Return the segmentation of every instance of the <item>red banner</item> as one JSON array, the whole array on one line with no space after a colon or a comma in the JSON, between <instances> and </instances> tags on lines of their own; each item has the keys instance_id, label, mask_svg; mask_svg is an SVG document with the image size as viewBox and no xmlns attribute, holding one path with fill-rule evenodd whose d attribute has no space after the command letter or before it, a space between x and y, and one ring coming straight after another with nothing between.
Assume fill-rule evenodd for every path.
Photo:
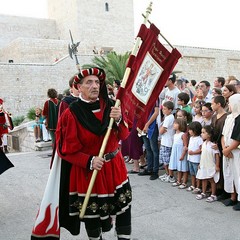
<instances>
[{"instance_id":1,"label":"red banner","mask_svg":"<svg viewBox=\"0 0 240 240\"><path fill-rule=\"evenodd\" d=\"M175 47L170 53L158 40L159 31L154 24L151 24L150 28L148 28L143 24L140 29L138 36L142 39L142 43L136 57L132 55L130 56L127 67L131 68L131 71L125 87L119 89L117 97L121 102L121 107L124 115L124 119L129 125L131 129L133 120L135 117L137 121L137 128L142 130L158 97L179 59L181 55Z\"/></svg>"}]
</instances>

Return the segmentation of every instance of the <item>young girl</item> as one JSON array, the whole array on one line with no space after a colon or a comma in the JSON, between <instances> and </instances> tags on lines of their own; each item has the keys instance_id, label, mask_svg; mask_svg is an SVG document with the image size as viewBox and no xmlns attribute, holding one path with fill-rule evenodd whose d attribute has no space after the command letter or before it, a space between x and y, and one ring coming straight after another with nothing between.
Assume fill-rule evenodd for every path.
<instances>
[{"instance_id":1,"label":"young girl","mask_svg":"<svg viewBox=\"0 0 240 240\"><path fill-rule=\"evenodd\" d=\"M175 119L173 126L173 127L175 131L172 149L170 158L169 169L169 175L173 177L173 170L178 170L177 181L171 185L174 186L179 186L180 189L183 189L187 187L188 171L188 167L186 155L187 151L188 139L186 132L187 127L187 123L186 120L179 118L180 119Z\"/></svg>"},{"instance_id":2,"label":"young girl","mask_svg":"<svg viewBox=\"0 0 240 240\"><path fill-rule=\"evenodd\" d=\"M197 174L196 178L202 180L202 193L196 196L196 199L199 200L206 198L206 192L208 180L210 182L211 186L211 196L207 198L206 202L213 202L217 200L216 191L216 184L214 180L214 175L218 173L219 173L220 168L219 167L220 162L219 157L219 150L215 150L211 147L216 144L212 143L213 132L213 128L209 125L207 125L202 128L202 133L201 135L204 141L202 145L202 150L199 168Z\"/></svg>"},{"instance_id":3,"label":"young girl","mask_svg":"<svg viewBox=\"0 0 240 240\"><path fill-rule=\"evenodd\" d=\"M201 110L203 118L202 126L211 125L213 112L211 105L212 104L208 102L206 103L202 106L202 110Z\"/></svg>"},{"instance_id":4,"label":"young girl","mask_svg":"<svg viewBox=\"0 0 240 240\"><path fill-rule=\"evenodd\" d=\"M187 122L188 125L192 120L192 114L188 112L185 110L178 110L176 114L176 118L180 118L186 120Z\"/></svg>"},{"instance_id":5,"label":"young girl","mask_svg":"<svg viewBox=\"0 0 240 240\"><path fill-rule=\"evenodd\" d=\"M201 132L202 126L199 122L195 121L195 122L190 123L189 128L189 132L190 138L188 148L188 158L189 170L191 177L191 185L192 186L188 187L187 191L192 191L192 193L200 193L201 191L199 187L200 186L200 182L198 181L196 181L196 177L200 160L201 154L201 148L203 141L200 135L201 135Z\"/></svg>"},{"instance_id":6,"label":"young girl","mask_svg":"<svg viewBox=\"0 0 240 240\"><path fill-rule=\"evenodd\" d=\"M35 142L40 142L42 138L42 126L44 119L44 117L42 115L42 109L40 108L36 108L35 111L35 122L33 126L35 139Z\"/></svg>"},{"instance_id":7,"label":"young girl","mask_svg":"<svg viewBox=\"0 0 240 240\"><path fill-rule=\"evenodd\" d=\"M193 116L193 121L196 121L202 124L203 122L203 118L202 114L201 110L202 112L202 106L206 103L202 100L198 100L194 103L193 108L193 110L195 114L194 118Z\"/></svg>"}]
</instances>

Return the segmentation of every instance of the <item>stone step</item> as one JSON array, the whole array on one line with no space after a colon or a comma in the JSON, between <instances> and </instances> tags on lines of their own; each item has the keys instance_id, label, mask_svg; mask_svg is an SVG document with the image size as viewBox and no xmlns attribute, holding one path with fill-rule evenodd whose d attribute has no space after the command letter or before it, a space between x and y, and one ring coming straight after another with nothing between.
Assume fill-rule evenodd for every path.
<instances>
[{"instance_id":1,"label":"stone step","mask_svg":"<svg viewBox=\"0 0 240 240\"><path fill-rule=\"evenodd\" d=\"M46 142L43 141L39 142L35 142L34 145L36 151L40 151L51 150L52 148L52 142L50 141Z\"/></svg>"},{"instance_id":2,"label":"stone step","mask_svg":"<svg viewBox=\"0 0 240 240\"><path fill-rule=\"evenodd\" d=\"M35 121L30 121L32 122L27 122L21 125L16 127L11 131L9 132L8 141L8 147L10 152L21 151L21 152L38 151L52 150L52 143L51 141L47 142L42 141L36 143L32 126L34 122Z\"/></svg>"}]
</instances>

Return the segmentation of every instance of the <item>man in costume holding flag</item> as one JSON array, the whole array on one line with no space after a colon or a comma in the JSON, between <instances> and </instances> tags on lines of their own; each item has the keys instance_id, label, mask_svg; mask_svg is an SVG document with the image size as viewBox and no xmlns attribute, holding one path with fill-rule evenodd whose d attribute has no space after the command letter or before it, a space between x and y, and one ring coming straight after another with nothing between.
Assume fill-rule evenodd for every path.
<instances>
[{"instance_id":1,"label":"man in costume holding flag","mask_svg":"<svg viewBox=\"0 0 240 240\"><path fill-rule=\"evenodd\" d=\"M132 196L131 189L124 160L122 155L118 148L118 142L128 137L129 132L122 119L121 108L113 106L113 102L109 99L105 82L105 74L103 70L98 68L82 69L75 78L74 83L80 91L80 95L79 99L71 104L69 108L64 111L59 120L56 132L56 146L58 154L61 158L70 163L68 171L61 170L60 179L59 209L50 210L50 214L57 215L59 212L59 221L60 227L66 228L74 235L79 235L80 223L79 215L93 171L98 169L98 174L91 194L83 220L89 239L102 239L102 232L108 232L112 227L113 221L112 216L116 215L116 231L118 240L131 239L131 206ZM44 213L39 212L32 234L32 239L59 239L59 230L57 226L54 233L52 225L46 226L49 222L55 222L56 216L49 216L49 210L55 204L50 204ZM98 153L108 126L111 117L115 120L105 151L104 158L98 157ZM55 165L59 159L55 158L53 163L53 167L51 171L54 171ZM62 204L62 199L66 199L65 204Z\"/></svg>"},{"instance_id":2,"label":"man in costume holding flag","mask_svg":"<svg viewBox=\"0 0 240 240\"><path fill-rule=\"evenodd\" d=\"M127 65L126 71L114 105L109 98L105 82L105 74L102 69L94 68L79 70L79 74L75 78L75 84L80 92L80 98L65 110L59 120L56 132L56 143L57 153L55 157L38 215L32 233L32 240L46 240L60 239L60 227L66 228L74 235L79 235L80 217L84 222L89 239L102 239L102 232L108 232L112 227L112 216L116 215L116 231L118 240L124 240L131 239L131 208L132 194L124 159L118 149L118 142L127 138L129 134L127 124L130 129L134 119L137 119L137 127L142 130L153 107L165 83L181 55L175 48L170 52L157 40L160 32L152 23L149 29L144 23L140 29L135 45ZM67 169L62 167L60 158L70 163ZM146 12L145 23L151 11L151 3ZM120 109L120 99L122 112Z\"/></svg>"}]
</instances>

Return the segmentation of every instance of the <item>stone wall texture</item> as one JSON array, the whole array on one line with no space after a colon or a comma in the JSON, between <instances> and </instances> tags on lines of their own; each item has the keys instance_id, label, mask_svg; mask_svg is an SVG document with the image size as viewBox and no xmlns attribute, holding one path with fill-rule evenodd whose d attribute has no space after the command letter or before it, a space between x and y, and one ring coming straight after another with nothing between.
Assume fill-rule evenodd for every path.
<instances>
[{"instance_id":1,"label":"stone wall texture","mask_svg":"<svg viewBox=\"0 0 240 240\"><path fill-rule=\"evenodd\" d=\"M81 42L80 53L88 54L95 45L99 49L103 47L112 47L118 52L124 52L132 47L134 36L133 0L120 0L122 1L112 0L107 1L99 0L72 0L68 1L62 0L52 0L48 2L48 14L50 19L54 19L57 23L58 35L61 39L69 39L69 30L70 28L76 40Z\"/></svg>"},{"instance_id":2,"label":"stone wall texture","mask_svg":"<svg viewBox=\"0 0 240 240\"><path fill-rule=\"evenodd\" d=\"M48 5L49 9L49 19L39 19L0 15L0 97L5 101L5 108L15 116L25 115L31 107L42 106L47 97L47 90L54 87L60 94L68 88L68 79L77 72L74 60L69 57L68 50L68 45L70 41L69 34L69 29L71 29L75 41L81 41L79 48L79 57L80 65L90 63L94 56L92 51L94 46L98 49L105 47L110 47L118 53L120 53L132 50L134 42L133 3L129 0L116 1L88 0L51 0ZM178 71L178 76L182 76L190 80L194 79L198 81L202 80L206 80L212 83L216 77L221 76L226 77L230 75L234 75L240 79L240 51L199 48L183 46L174 46L181 52L182 56L174 71ZM106 11L106 3L108 3L108 11ZM14 60L10 64L9 60Z\"/></svg>"},{"instance_id":3,"label":"stone wall texture","mask_svg":"<svg viewBox=\"0 0 240 240\"><path fill-rule=\"evenodd\" d=\"M26 38L30 38L51 39L58 39L56 22L55 20L34 18L22 17L4 15L0 15L0 48L6 46L12 41L19 37Z\"/></svg>"}]
</instances>

